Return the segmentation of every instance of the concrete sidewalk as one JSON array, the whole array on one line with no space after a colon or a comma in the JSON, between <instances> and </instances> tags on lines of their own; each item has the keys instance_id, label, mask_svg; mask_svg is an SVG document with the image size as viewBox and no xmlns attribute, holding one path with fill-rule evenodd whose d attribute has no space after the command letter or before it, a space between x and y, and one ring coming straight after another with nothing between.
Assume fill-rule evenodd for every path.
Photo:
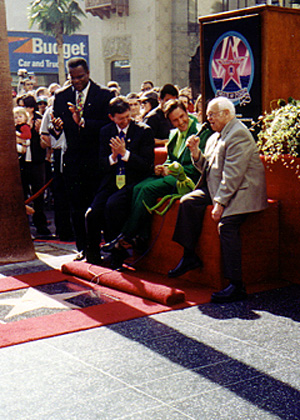
<instances>
[{"instance_id":1,"label":"concrete sidewalk","mask_svg":"<svg viewBox=\"0 0 300 420\"><path fill-rule=\"evenodd\" d=\"M4 420L161 420L205 419L209 420L300 419L300 285L291 285L285 288L251 295L247 301L225 305L207 304L182 310L173 311L85 331L0 349L0 418ZM75 248L73 244L35 242L38 260L32 262L8 265L0 267L1 276L6 276L57 268L64 262L74 259Z\"/></svg>"}]
</instances>

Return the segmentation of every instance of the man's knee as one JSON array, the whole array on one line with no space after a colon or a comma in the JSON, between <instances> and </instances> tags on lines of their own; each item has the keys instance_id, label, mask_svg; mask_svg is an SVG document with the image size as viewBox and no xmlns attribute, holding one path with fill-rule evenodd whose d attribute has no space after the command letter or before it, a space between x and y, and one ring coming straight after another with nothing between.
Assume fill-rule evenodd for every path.
<instances>
[{"instance_id":1,"label":"man's knee","mask_svg":"<svg viewBox=\"0 0 300 420\"><path fill-rule=\"evenodd\" d=\"M247 216L247 214L238 214L240 215L235 215L222 217L218 225L220 232L232 232L239 231L241 224L246 220Z\"/></svg>"},{"instance_id":2,"label":"man's knee","mask_svg":"<svg viewBox=\"0 0 300 420\"><path fill-rule=\"evenodd\" d=\"M92 207L89 207L85 213L85 219L87 223L92 223L93 221L98 220L101 216L101 212L97 211L98 210Z\"/></svg>"},{"instance_id":3,"label":"man's knee","mask_svg":"<svg viewBox=\"0 0 300 420\"><path fill-rule=\"evenodd\" d=\"M187 205L191 204L194 200L193 192L189 193L188 193L182 196L180 200L180 204L183 205Z\"/></svg>"},{"instance_id":4,"label":"man's knee","mask_svg":"<svg viewBox=\"0 0 300 420\"><path fill-rule=\"evenodd\" d=\"M155 182L150 182L150 183L142 185L140 188L136 197L140 202L146 198L146 196L148 200L151 197L155 198L159 198L161 196L161 192L159 186L157 186Z\"/></svg>"},{"instance_id":5,"label":"man's knee","mask_svg":"<svg viewBox=\"0 0 300 420\"><path fill-rule=\"evenodd\" d=\"M90 207L89 207L86 212L85 215L85 219L87 223L93 218L93 209Z\"/></svg>"},{"instance_id":6,"label":"man's knee","mask_svg":"<svg viewBox=\"0 0 300 420\"><path fill-rule=\"evenodd\" d=\"M134 186L133 191L133 195L137 196L140 192L144 185L144 183L142 182Z\"/></svg>"}]
</instances>

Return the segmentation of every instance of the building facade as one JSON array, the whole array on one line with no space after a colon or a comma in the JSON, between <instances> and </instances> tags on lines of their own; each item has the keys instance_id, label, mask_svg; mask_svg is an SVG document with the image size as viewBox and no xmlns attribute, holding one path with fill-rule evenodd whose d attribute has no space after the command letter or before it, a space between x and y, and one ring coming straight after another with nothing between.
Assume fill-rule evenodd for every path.
<instances>
[{"instance_id":1,"label":"building facade","mask_svg":"<svg viewBox=\"0 0 300 420\"><path fill-rule=\"evenodd\" d=\"M207 0L134 0L114 0L110 2L101 0L79 0L80 7L86 11L86 18L82 18L82 25L76 36L88 36L88 59L91 71L91 76L95 81L104 84L115 78L122 84L124 94L130 91L138 91L143 80L151 79L157 87L170 82L183 87L189 85L189 62L194 54L199 43L199 34L197 20L198 13L204 14L212 12L211 1ZM30 31L27 18L27 9L31 0L5 0L7 17L7 27L12 39L31 37L38 34L39 30L35 26ZM34 70L39 85L48 83L57 79L54 72L40 67ZM10 49L10 54L19 54L15 62L19 63L21 68L26 68L26 47L17 49ZM110 3L109 11L103 9L103 14L91 13L98 5ZM31 62L44 64L40 56L31 57ZM121 12L115 6L119 4L126 3L128 7ZM15 84L17 79L16 63L11 73ZM32 40L25 45L34 44Z\"/></svg>"},{"instance_id":2,"label":"building facade","mask_svg":"<svg viewBox=\"0 0 300 420\"><path fill-rule=\"evenodd\" d=\"M115 79L122 85L122 93L126 94L130 91L139 91L142 81L151 79L157 87L170 82L177 85L181 88L189 85L189 74L191 59L195 57L199 43L199 32L198 17L236 8L252 6L263 1L244 0L78 0L79 5L86 13L86 18L82 18L82 25L75 38L71 38L66 46L65 59L69 58L69 51L74 56L84 53L89 62L92 77L97 83L105 84L109 81ZM36 64L37 68L32 70L36 75L39 86L58 80L55 66L47 55L54 52L49 50L52 41L45 39L45 49L41 51L42 42L35 39L40 38L38 29L34 27L30 31L27 16L27 9L31 0L5 0L7 17L7 25L10 37L11 70L14 85L17 81L17 67L24 68L29 61Z\"/></svg>"}]
</instances>

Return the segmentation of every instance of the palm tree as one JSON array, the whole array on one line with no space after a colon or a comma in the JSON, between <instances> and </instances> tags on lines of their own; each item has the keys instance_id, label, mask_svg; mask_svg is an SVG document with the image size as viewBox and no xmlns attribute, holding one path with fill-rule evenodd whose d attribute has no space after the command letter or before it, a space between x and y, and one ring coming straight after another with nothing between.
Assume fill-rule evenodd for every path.
<instances>
[{"instance_id":1,"label":"palm tree","mask_svg":"<svg viewBox=\"0 0 300 420\"><path fill-rule=\"evenodd\" d=\"M20 170L17 156L15 138L15 132L12 109L12 105L11 78L10 74L8 44L5 5L4 0L0 0L0 72L1 76L0 95L3 105L1 109L0 140L0 264L31 260L35 259L34 249L30 234L29 225L25 210L23 190L21 185Z\"/></svg>"},{"instance_id":2,"label":"palm tree","mask_svg":"<svg viewBox=\"0 0 300 420\"><path fill-rule=\"evenodd\" d=\"M29 25L30 29L35 23L44 34L54 36L57 43L58 60L59 78L59 82L62 86L65 81L65 77L66 73L64 64L63 47L63 35L70 35L80 28L81 24L79 17L83 16L87 17L76 1L72 0L33 0L28 8L29 12Z\"/></svg>"}]
</instances>

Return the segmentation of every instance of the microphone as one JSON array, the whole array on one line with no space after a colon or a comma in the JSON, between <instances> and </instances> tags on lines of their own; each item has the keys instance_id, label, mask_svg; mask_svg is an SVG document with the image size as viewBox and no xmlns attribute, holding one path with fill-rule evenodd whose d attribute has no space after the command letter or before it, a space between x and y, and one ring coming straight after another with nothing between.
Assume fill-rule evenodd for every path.
<instances>
[{"instance_id":1,"label":"microphone","mask_svg":"<svg viewBox=\"0 0 300 420\"><path fill-rule=\"evenodd\" d=\"M200 129L195 135L197 137L199 137L205 130L210 128L210 126L209 122L205 121L202 125Z\"/></svg>"}]
</instances>

